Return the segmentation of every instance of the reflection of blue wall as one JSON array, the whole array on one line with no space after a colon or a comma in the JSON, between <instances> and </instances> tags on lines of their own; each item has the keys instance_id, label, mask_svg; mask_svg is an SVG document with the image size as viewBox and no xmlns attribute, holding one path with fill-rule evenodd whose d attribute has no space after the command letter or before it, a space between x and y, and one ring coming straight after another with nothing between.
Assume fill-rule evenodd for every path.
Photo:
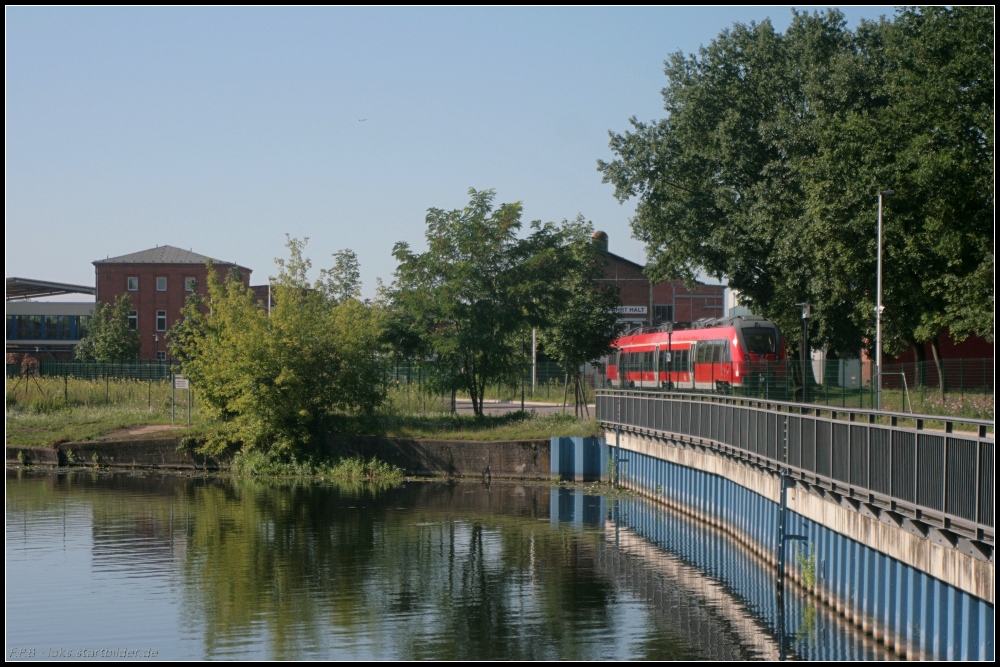
<instances>
[{"instance_id":1,"label":"reflection of blue wall","mask_svg":"<svg viewBox=\"0 0 1000 667\"><path fill-rule=\"evenodd\" d=\"M602 495L585 494L582 489L568 488L556 488L550 496L550 516L552 524L561 523L569 523L579 526L602 526L607 512L607 499Z\"/></svg>"},{"instance_id":2,"label":"reflection of blue wall","mask_svg":"<svg viewBox=\"0 0 1000 667\"><path fill-rule=\"evenodd\" d=\"M806 535L805 550L813 547L816 553L817 583L848 607L853 607L915 651L941 659L971 659L992 660L994 656L994 606L858 542L789 511L788 532ZM623 452L629 459L622 472L622 484L647 492L653 498L662 498L720 518L768 551L775 551L778 504L720 476L665 461L633 451ZM788 564L790 571L797 567L794 556L797 544L789 545ZM649 534L650 528L637 525L635 529L649 539L659 542L658 536Z\"/></svg>"},{"instance_id":3,"label":"reflection of blue wall","mask_svg":"<svg viewBox=\"0 0 1000 667\"><path fill-rule=\"evenodd\" d=\"M552 437L550 458L551 464L551 474L556 478L562 481L574 481L579 482L600 481L607 478L607 454L603 439L595 438L571 437Z\"/></svg>"}]
</instances>

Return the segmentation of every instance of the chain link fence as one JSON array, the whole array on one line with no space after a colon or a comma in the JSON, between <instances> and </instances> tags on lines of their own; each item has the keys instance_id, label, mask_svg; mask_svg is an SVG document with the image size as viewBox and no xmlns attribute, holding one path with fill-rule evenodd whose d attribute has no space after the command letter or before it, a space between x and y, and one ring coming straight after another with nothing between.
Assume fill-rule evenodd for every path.
<instances>
[{"instance_id":1,"label":"chain link fence","mask_svg":"<svg viewBox=\"0 0 1000 667\"><path fill-rule=\"evenodd\" d=\"M747 365L740 381L697 382L698 390L679 382L669 387L673 391L722 394L862 409L877 408L878 395L874 364L857 358L806 362L804 391L802 362L759 362ZM44 361L31 367L7 364L8 406L12 395L30 397L33 392L46 395L62 395L69 404L140 403L143 392L148 403L154 403L151 395L168 391L170 375L180 369L167 361L96 362ZM950 359L939 362L924 362L884 365L881 380L883 410L960 416L983 419L994 418L994 359ZM493 383L486 388L485 398L490 401L517 402L523 397L526 402L574 404L575 395L571 374L554 362L539 362L534 368L530 362L506 381ZM442 369L433 361L394 363L387 368L391 402L406 412L449 409L451 397ZM593 403L596 389L611 388L603 364L595 363L581 367L585 402ZM652 383L660 368L641 369L650 381L646 389L662 390L664 383ZM456 398L468 398L467 390L458 389ZM706 377L719 377L712 368Z\"/></svg>"}]
</instances>

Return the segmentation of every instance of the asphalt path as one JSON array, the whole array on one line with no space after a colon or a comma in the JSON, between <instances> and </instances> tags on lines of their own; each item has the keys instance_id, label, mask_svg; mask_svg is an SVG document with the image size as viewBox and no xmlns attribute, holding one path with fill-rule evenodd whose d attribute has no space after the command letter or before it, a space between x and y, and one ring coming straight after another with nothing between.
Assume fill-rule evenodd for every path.
<instances>
[{"instance_id":1,"label":"asphalt path","mask_svg":"<svg viewBox=\"0 0 1000 667\"><path fill-rule=\"evenodd\" d=\"M521 407L520 400L514 401L506 401L486 400L483 405L484 414L497 415L519 411ZM563 413L563 408L562 404L525 401L524 406L525 411L545 415ZM472 400L459 398L456 402L456 413L461 414L473 414ZM570 402L565 409L567 414L573 415L573 406ZM591 416L595 411L595 405L590 403L589 408Z\"/></svg>"}]
</instances>

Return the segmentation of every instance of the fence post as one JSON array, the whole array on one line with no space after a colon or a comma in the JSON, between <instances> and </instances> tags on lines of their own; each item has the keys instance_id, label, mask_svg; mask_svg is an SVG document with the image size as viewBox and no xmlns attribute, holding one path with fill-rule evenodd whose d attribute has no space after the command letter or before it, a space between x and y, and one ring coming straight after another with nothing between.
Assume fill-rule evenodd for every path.
<instances>
[{"instance_id":1,"label":"fence post","mask_svg":"<svg viewBox=\"0 0 1000 667\"><path fill-rule=\"evenodd\" d=\"M110 375L106 373L106 405L110 404L109 403L109 389Z\"/></svg>"},{"instance_id":2,"label":"fence post","mask_svg":"<svg viewBox=\"0 0 1000 667\"><path fill-rule=\"evenodd\" d=\"M64 402L68 404L68 376L64 375Z\"/></svg>"}]
</instances>

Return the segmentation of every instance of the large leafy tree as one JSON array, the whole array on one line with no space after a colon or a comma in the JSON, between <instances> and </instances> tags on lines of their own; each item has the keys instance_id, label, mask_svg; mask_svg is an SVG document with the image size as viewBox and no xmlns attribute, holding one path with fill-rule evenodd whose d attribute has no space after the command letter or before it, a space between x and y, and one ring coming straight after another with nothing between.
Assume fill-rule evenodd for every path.
<instances>
[{"instance_id":1,"label":"large leafy tree","mask_svg":"<svg viewBox=\"0 0 1000 667\"><path fill-rule=\"evenodd\" d=\"M384 401L387 392L381 336L381 316L377 309L355 299L326 294L321 280L311 284L307 277L312 262L303 256L305 241L288 239L289 258L276 260L280 272L271 282L274 301L270 317L240 280L230 276L223 282L209 267L207 299L191 298L185 306L184 319L171 331L171 351L201 394L204 410L221 424L209 443L209 449L217 451L230 446L264 449L280 454L308 453L320 447L323 434L336 412L372 412Z\"/></svg>"},{"instance_id":2,"label":"large leafy tree","mask_svg":"<svg viewBox=\"0 0 1000 667\"><path fill-rule=\"evenodd\" d=\"M138 331L130 327L129 316L132 306L130 294L116 296L113 304L97 302L88 327L87 334L82 338L75 351L75 358L84 361L96 361L105 362L137 359L140 351L140 339Z\"/></svg>"},{"instance_id":3,"label":"large leafy tree","mask_svg":"<svg viewBox=\"0 0 1000 667\"><path fill-rule=\"evenodd\" d=\"M885 214L885 277L886 329L889 350L932 338L946 325L960 336L975 333L992 337L992 275L993 51L993 9L986 8L902 10L893 21L867 22L849 31L839 11L794 15L789 29L780 35L768 21L734 26L694 55L675 54L666 62L665 119L648 124L632 119L633 131L611 136L616 160L598 165L620 200L639 199L632 229L650 250L652 278L693 278L700 272L728 279L752 308L795 331L798 301L816 303L816 334L835 350L849 351L874 342L877 194L882 189L895 189Z\"/></svg>"},{"instance_id":4,"label":"large leafy tree","mask_svg":"<svg viewBox=\"0 0 1000 667\"><path fill-rule=\"evenodd\" d=\"M519 202L494 206L495 192L470 190L469 206L454 210L430 209L426 217L428 251L415 254L406 243L397 243L393 253L398 262L394 283L384 293L393 311L393 329L411 353L434 358L446 384L469 391L475 414L482 415L482 402L487 385L499 381L514 382L521 369L522 354L520 340L525 331L544 322L544 314L552 310L563 294L559 287L569 257L562 250L564 235L558 226L533 222L527 238L520 238L522 208Z\"/></svg>"}]
</instances>

